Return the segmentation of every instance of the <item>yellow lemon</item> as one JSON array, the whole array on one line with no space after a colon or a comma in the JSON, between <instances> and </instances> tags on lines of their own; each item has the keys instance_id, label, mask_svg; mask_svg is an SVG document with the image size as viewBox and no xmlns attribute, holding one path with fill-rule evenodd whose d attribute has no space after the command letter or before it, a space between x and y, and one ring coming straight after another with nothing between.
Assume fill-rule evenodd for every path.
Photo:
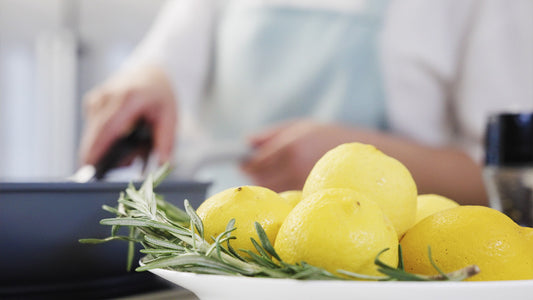
<instances>
[{"instance_id":1,"label":"yellow lemon","mask_svg":"<svg viewBox=\"0 0 533 300\"><path fill-rule=\"evenodd\" d=\"M302 191L300 190L287 190L289 191L285 191L278 194L287 201L291 207L297 206L295 205L298 204L302 198Z\"/></svg>"},{"instance_id":2,"label":"yellow lemon","mask_svg":"<svg viewBox=\"0 0 533 300\"><path fill-rule=\"evenodd\" d=\"M460 206L438 212L422 220L410 229L401 240L405 269L410 272L429 275L437 274L428 258L428 247L430 245L433 259L438 267L447 273L471 265L477 265L481 271L469 279L475 281L508 280L533 279L533 248L528 231L522 228L501 212L487 207L479 206Z\"/></svg>"},{"instance_id":3,"label":"yellow lemon","mask_svg":"<svg viewBox=\"0 0 533 300\"><path fill-rule=\"evenodd\" d=\"M304 185L303 192L303 198L319 190L329 188L350 188L364 194L367 198L377 202L394 226L399 237L415 223L417 192L416 185L410 173L404 165L395 159L384 154L373 146L359 143L350 143L340 145L327 152L315 165L311 171Z\"/></svg>"},{"instance_id":4,"label":"yellow lemon","mask_svg":"<svg viewBox=\"0 0 533 300\"><path fill-rule=\"evenodd\" d=\"M529 241L532 248L533 250L533 228L529 227L521 227L522 233L525 239Z\"/></svg>"},{"instance_id":5,"label":"yellow lemon","mask_svg":"<svg viewBox=\"0 0 533 300\"><path fill-rule=\"evenodd\" d=\"M278 232L274 247L282 260L289 263L305 262L315 266L321 267L333 273L340 269L367 275L383 275L378 272L374 263L375 257L382 249L390 248L379 257L385 262L393 266L397 266L398 256L397 252L398 244L397 235L392 225L375 202L368 199L362 194L350 189L331 188L320 191L302 199L289 214Z\"/></svg>"},{"instance_id":6,"label":"yellow lemon","mask_svg":"<svg viewBox=\"0 0 533 300\"><path fill-rule=\"evenodd\" d=\"M529 244L531 247L532 250L533 248L533 228L529 227L521 227L521 232L524 238Z\"/></svg>"},{"instance_id":7,"label":"yellow lemon","mask_svg":"<svg viewBox=\"0 0 533 300\"><path fill-rule=\"evenodd\" d=\"M417 223L421 220L428 216L440 211L447 209L452 208L459 206L458 203L446 197L434 194L424 194L418 196L417 201L417 208L416 219L415 223Z\"/></svg>"},{"instance_id":8,"label":"yellow lemon","mask_svg":"<svg viewBox=\"0 0 533 300\"><path fill-rule=\"evenodd\" d=\"M197 210L197 213L203 222L204 226L204 235L206 240L212 241L211 237L215 237L224 232L229 221L234 218L236 230L232 233L237 239L231 241L232 247L236 249L256 250L249 238L253 237L256 241L259 241L254 224L257 221L264 229L271 243L274 243L278 230L285 218L292 208L288 203L275 192L267 188L256 186L243 186L241 187L227 189L212 196L203 202Z\"/></svg>"}]
</instances>

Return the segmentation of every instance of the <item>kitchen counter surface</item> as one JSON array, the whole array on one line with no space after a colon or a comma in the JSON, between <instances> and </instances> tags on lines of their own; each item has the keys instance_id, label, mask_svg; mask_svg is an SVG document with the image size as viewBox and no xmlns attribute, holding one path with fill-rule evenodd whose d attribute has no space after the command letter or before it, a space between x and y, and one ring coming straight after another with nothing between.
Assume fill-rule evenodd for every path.
<instances>
[{"instance_id":1,"label":"kitchen counter surface","mask_svg":"<svg viewBox=\"0 0 533 300\"><path fill-rule=\"evenodd\" d=\"M189 291L181 288L174 289L156 292L152 292L138 295L119 298L116 300L199 300L199 298Z\"/></svg>"}]
</instances>

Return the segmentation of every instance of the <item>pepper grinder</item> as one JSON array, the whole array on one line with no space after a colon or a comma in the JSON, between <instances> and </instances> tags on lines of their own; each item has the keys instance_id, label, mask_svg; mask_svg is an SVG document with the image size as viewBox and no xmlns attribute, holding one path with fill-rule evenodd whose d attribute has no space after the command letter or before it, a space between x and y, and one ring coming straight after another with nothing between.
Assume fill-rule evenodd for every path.
<instances>
[{"instance_id":1,"label":"pepper grinder","mask_svg":"<svg viewBox=\"0 0 533 300\"><path fill-rule=\"evenodd\" d=\"M486 129L485 140L485 150L484 181L488 193L490 206L506 214L517 223L523 226L533 227L533 112L531 113L500 113L489 116Z\"/></svg>"}]
</instances>

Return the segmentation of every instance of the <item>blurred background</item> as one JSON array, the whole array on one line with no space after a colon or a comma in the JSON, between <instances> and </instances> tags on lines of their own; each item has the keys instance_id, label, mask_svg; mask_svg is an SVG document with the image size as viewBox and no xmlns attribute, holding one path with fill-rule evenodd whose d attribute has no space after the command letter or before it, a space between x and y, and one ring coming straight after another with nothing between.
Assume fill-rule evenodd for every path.
<instances>
[{"instance_id":1,"label":"blurred background","mask_svg":"<svg viewBox=\"0 0 533 300\"><path fill-rule=\"evenodd\" d=\"M81 103L83 94L105 78L120 65L147 30L165 0L0 0L0 158L0 178L12 180L51 177L63 178L71 174L78 168L77 151L82 125Z\"/></svg>"}]
</instances>

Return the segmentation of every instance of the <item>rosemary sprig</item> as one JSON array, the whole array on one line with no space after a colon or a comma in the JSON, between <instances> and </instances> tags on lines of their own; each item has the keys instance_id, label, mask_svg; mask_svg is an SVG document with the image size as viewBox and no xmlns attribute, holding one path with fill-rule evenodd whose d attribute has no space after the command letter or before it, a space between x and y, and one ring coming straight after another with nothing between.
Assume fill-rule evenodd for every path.
<instances>
[{"instance_id":1,"label":"rosemary sprig","mask_svg":"<svg viewBox=\"0 0 533 300\"><path fill-rule=\"evenodd\" d=\"M207 274L320 280L385 280L406 281L461 280L476 274L479 270L475 265L445 275L432 261L430 248L427 254L439 274L435 276L412 274L404 270L401 247L399 249L399 267L392 267L382 262L379 258L386 248L375 257L375 264L384 276L369 276L338 269L339 275L331 273L321 268L303 262L295 264L286 263L279 257L260 224L256 222L255 227L260 241L250 238L257 252L246 250L235 250L231 245L231 241L237 238L231 234L235 229L235 220L231 220L224 231L211 242L205 239L203 223L186 199L184 203L185 211L167 202L154 192L154 188L160 183L169 172L168 164L148 177L138 190L131 184L120 195L117 208L106 206L102 208L117 217L101 220L100 224L111 226L111 236L103 239L80 239L81 243L102 243L114 240L124 240L129 242L128 259L128 270L133 262L135 244L140 243L143 248L140 252L147 255L142 259L143 265L136 268L136 271L144 271L157 268L164 268L177 271ZM123 227L129 228L129 235L121 235L118 230Z\"/></svg>"},{"instance_id":2,"label":"rosemary sprig","mask_svg":"<svg viewBox=\"0 0 533 300\"><path fill-rule=\"evenodd\" d=\"M343 270L338 270L338 272L344 275L360 279L386 281L461 281L479 273L479 267L475 265L468 266L450 273L443 273L433 260L430 247L428 247L428 257L432 265L438 273L437 275L430 275L432 276L409 273L404 269L401 245L399 245L398 252L399 258L399 262L397 267L390 266L380 260L379 257L385 252L390 249L385 249L379 252L374 261L375 265L378 266L378 271L386 276L373 276L363 275Z\"/></svg>"}]
</instances>

